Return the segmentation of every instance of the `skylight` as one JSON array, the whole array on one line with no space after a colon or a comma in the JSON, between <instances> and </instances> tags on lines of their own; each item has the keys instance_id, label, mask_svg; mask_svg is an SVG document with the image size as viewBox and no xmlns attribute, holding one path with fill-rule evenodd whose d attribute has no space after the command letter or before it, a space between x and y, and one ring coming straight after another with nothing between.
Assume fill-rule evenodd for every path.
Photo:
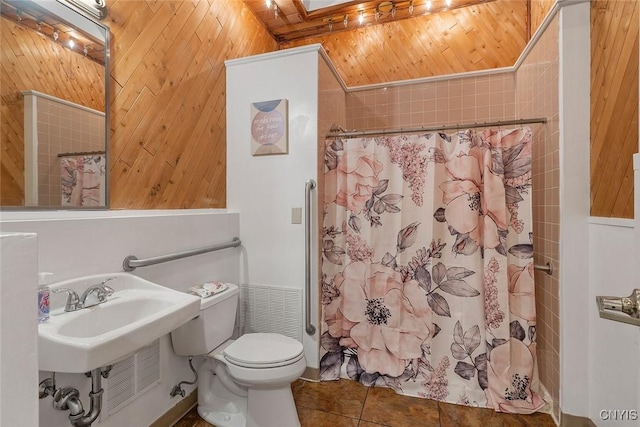
<instances>
[{"instance_id":1,"label":"skylight","mask_svg":"<svg viewBox=\"0 0 640 427\"><path fill-rule=\"evenodd\" d=\"M303 4L308 12L340 4L348 3L351 1L345 0L303 0Z\"/></svg>"}]
</instances>

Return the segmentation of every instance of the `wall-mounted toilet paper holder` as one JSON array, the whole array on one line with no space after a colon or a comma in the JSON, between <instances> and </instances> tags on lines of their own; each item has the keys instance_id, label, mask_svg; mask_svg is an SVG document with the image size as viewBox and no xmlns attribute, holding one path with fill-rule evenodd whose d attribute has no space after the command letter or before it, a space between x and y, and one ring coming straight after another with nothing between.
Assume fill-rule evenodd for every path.
<instances>
[{"instance_id":1,"label":"wall-mounted toilet paper holder","mask_svg":"<svg viewBox=\"0 0 640 427\"><path fill-rule=\"evenodd\" d=\"M635 325L640 326L640 289L634 289L631 295L627 297L597 296L596 299L598 305L600 317L611 320L618 321Z\"/></svg>"}]
</instances>

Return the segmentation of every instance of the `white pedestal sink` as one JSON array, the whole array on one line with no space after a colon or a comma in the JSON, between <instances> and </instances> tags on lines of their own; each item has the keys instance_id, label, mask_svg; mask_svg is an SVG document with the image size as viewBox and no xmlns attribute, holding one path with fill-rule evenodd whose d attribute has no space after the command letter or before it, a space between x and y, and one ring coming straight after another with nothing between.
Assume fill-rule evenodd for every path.
<instances>
[{"instance_id":1,"label":"white pedestal sink","mask_svg":"<svg viewBox=\"0 0 640 427\"><path fill-rule=\"evenodd\" d=\"M50 321L38 325L38 337L39 370L57 372L82 373L111 364L145 346L199 315L200 297L164 287L128 273L114 273L80 277L52 284L50 289L65 288L75 290L80 296L86 288L100 283L109 278L116 278L107 283L115 291L105 303L71 312L64 312L64 305L51 311Z\"/></svg>"}]
</instances>

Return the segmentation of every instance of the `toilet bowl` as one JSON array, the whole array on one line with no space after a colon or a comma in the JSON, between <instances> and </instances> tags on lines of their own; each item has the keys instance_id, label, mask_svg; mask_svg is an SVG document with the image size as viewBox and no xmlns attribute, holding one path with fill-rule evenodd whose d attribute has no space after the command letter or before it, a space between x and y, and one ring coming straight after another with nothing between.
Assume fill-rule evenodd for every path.
<instances>
[{"instance_id":1,"label":"toilet bowl","mask_svg":"<svg viewBox=\"0 0 640 427\"><path fill-rule=\"evenodd\" d=\"M307 366L302 344L295 339L276 333L253 333L242 335L236 340L231 340L238 298L238 287L230 284L228 290L204 300L201 305L201 315L172 332L172 343L176 354L188 356L205 355L198 372L198 413L206 421L220 427L296 427L300 425L291 390L290 384L301 376Z\"/></svg>"}]
</instances>

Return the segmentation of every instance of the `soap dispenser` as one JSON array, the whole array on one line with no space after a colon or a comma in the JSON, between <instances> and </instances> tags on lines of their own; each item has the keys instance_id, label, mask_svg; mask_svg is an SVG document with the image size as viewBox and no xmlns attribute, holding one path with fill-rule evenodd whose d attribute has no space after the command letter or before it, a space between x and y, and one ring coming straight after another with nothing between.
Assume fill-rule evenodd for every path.
<instances>
[{"instance_id":1,"label":"soap dispenser","mask_svg":"<svg viewBox=\"0 0 640 427\"><path fill-rule=\"evenodd\" d=\"M50 290L48 284L48 276L53 274L48 272L42 272L38 274L38 319L39 323L45 322L49 320L50 312Z\"/></svg>"}]
</instances>

